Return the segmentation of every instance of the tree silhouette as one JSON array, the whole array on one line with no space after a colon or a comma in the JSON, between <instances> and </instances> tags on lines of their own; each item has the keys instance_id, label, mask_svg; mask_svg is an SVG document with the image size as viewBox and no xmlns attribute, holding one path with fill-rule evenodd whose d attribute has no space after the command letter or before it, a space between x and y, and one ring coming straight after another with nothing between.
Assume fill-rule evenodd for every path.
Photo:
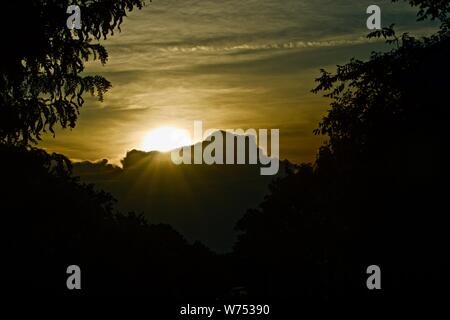
<instances>
[{"instance_id":1,"label":"tree silhouette","mask_svg":"<svg viewBox=\"0 0 450 320\"><path fill-rule=\"evenodd\" d=\"M0 142L26 145L39 139L41 133L47 130L54 134L54 124L73 128L77 120L79 109L83 104L83 96L86 92L97 95L99 99L103 100L103 95L111 86L110 82L101 76L82 75L85 62L91 58L105 64L108 57L107 50L97 41L112 35L120 26L127 12L136 7L140 9L144 5L144 0L124 0L116 1L86 0L70 1L52 0L46 1L32 0L25 3L18 1L9 1L3 5L3 12L7 13L1 19L0 28L5 31L2 41L8 46L3 50L0 68ZM81 29L69 30L66 26L67 15L66 10L69 5L77 5L81 6L82 20Z\"/></svg>"},{"instance_id":2,"label":"tree silhouette","mask_svg":"<svg viewBox=\"0 0 450 320\"><path fill-rule=\"evenodd\" d=\"M199 243L191 244L168 224L149 225L141 214L116 212L114 200L110 194L95 189L93 185L82 184L77 178L72 177L69 169L71 163L38 149L29 150L24 147L0 145L0 155L2 162L0 173L2 177L0 209L2 215L3 235L6 243L3 259L6 270L3 289L13 295L25 292L30 294L85 295L143 295L175 301L193 299L211 300L224 294L228 290L230 280L221 258ZM82 273L82 291L69 291L66 286L66 267L75 264L81 267Z\"/></svg>"},{"instance_id":3,"label":"tree silhouette","mask_svg":"<svg viewBox=\"0 0 450 320\"><path fill-rule=\"evenodd\" d=\"M441 181L448 176L448 156L443 147L448 139L448 96L450 63L449 1L409 1L412 5L419 6L418 20L439 19L441 23L438 33L419 40L407 34L398 37L392 27L371 33L368 37L385 37L393 49L384 53L374 52L366 62L353 59L347 64L338 67L335 74L322 70L314 93L323 91L331 100L330 109L314 133L328 136L328 142L320 148L314 165L293 166L287 177L279 180L272 186L271 193L257 209L250 210L236 226L242 233L234 251L248 274L247 284L251 291L277 297L312 297L321 299L372 298L412 299L443 298L449 295L448 270L449 217L440 209L446 207L444 189ZM370 264L379 264L384 273L384 290L380 295L365 288L366 269Z\"/></svg>"},{"instance_id":4,"label":"tree silhouette","mask_svg":"<svg viewBox=\"0 0 450 320\"><path fill-rule=\"evenodd\" d=\"M7 2L2 7L5 13L0 26L5 32L2 41L8 45L0 63L0 155L1 160L0 209L6 246L2 261L7 268L4 290L10 295L27 293L42 294L133 295L137 294L175 299L200 297L209 299L223 294L227 279L219 263L221 259L200 243L190 244L169 225L149 225L141 214L116 212L115 201L111 195L81 182L72 176L72 164L64 155L49 154L32 146L44 131L54 132L55 125L74 127L85 93L96 94L100 100L111 85L104 77L83 75L84 63L92 58L104 64L109 56L98 40L106 38L119 28L127 12L142 7L144 0L82 0L69 2L81 7L82 29L71 31L66 28L68 1L49 0L47 1ZM74 263L82 269L82 290L73 292L66 288L66 268Z\"/></svg>"}]
</instances>

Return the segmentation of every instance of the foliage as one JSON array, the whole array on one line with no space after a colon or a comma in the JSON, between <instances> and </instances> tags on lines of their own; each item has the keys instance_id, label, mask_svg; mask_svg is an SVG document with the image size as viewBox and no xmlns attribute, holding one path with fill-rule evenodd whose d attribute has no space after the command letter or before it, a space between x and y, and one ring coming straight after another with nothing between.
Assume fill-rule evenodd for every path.
<instances>
[{"instance_id":1,"label":"foliage","mask_svg":"<svg viewBox=\"0 0 450 320\"><path fill-rule=\"evenodd\" d=\"M96 94L99 99L103 101L103 95L111 86L110 82L98 75L83 75L85 64L91 58L105 64L108 58L107 51L99 41L113 34L115 29L119 29L124 17L135 7L140 9L144 4L144 0L81 0L75 1L48 0L44 1L30 0L25 3L18 1L8 1L2 5L2 12L6 13L1 20L0 25L1 30L7 30L2 40L6 45L0 65L0 141L4 143L27 145L40 139L41 132L49 131L54 134L54 128L58 123L63 128L75 126L79 111L84 101L83 97L85 93ZM82 29L71 31L66 26L67 15L66 10L69 5L79 5L81 9Z\"/></svg>"},{"instance_id":2,"label":"foliage","mask_svg":"<svg viewBox=\"0 0 450 320\"><path fill-rule=\"evenodd\" d=\"M78 294L89 295L145 295L163 298L206 297L219 295L225 286L216 274L220 269L217 258L213 253L201 244L191 244L169 225L157 224L148 224L141 214L116 212L115 201L110 194L83 183L72 177L68 167L58 167L60 155L50 155L40 149L0 145L0 157L2 161L0 172L2 179L0 209L2 216L3 234L6 240L5 263L7 268L4 288L11 294L19 293L76 294L65 287L67 277L66 268L73 264L79 265L82 271L82 291Z\"/></svg>"},{"instance_id":3,"label":"foliage","mask_svg":"<svg viewBox=\"0 0 450 320\"><path fill-rule=\"evenodd\" d=\"M443 256L448 242L449 218L438 208L446 206L445 195L440 182L448 173L448 154L442 147L448 142L448 97L450 61L450 37L448 26L449 1L409 1L413 6L419 6L419 19L439 19L442 23L437 34L418 40L405 33L398 38L392 26L372 33L368 37L385 37L389 45L397 45L387 53L374 52L368 61L353 59L333 73L322 70L313 93L324 92L325 97L331 99L330 109L314 133L328 136L329 141L320 148L314 165L294 166L286 177L274 182L270 193L259 207L248 211L235 227L242 233L235 247L236 256L242 261L255 261L242 267L259 271L252 274L249 270L247 284L255 292L276 296L330 299L376 297L364 287L365 267L377 263L388 275L383 298L410 299L413 293L426 292L431 297L444 297L448 292L439 284L448 279L448 260ZM258 280L267 276L266 284Z\"/></svg>"}]
</instances>

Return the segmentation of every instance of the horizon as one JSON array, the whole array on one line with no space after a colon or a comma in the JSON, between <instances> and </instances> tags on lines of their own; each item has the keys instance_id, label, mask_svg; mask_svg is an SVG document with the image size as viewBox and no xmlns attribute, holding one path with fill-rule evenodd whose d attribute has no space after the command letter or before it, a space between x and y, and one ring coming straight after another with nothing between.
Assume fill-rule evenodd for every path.
<instances>
[{"instance_id":1,"label":"horizon","mask_svg":"<svg viewBox=\"0 0 450 320\"><path fill-rule=\"evenodd\" d=\"M163 150L153 149L145 150L141 148L134 148L126 151L123 157L117 162L113 162L106 158L90 160L82 159L70 159L74 165L86 163L97 164L101 163L104 164L110 164L123 170L123 160L125 160L128 154L134 152L139 152L145 154L161 154L169 156L174 152L176 152L185 148L193 148L197 145L201 145L204 149L204 143L210 143L215 141L210 139L214 137L216 133L221 133L225 142L229 134L235 138L239 139L239 137L250 138L254 138L249 140L245 140L245 153L252 147L246 142L248 141L255 144L257 150L262 150L265 157L283 162L286 161L295 164L288 159L283 159L280 157L276 157L267 154L267 150L259 145L259 141L255 143L255 136L250 133L245 133L248 131L241 129L209 129L206 131L213 131L200 141L194 142L193 141L188 144L181 145L167 150ZM243 133L237 133L232 131L238 131L239 130L246 131ZM253 164L249 163L244 163L250 165L262 165L257 163ZM227 136L223 136L223 134L227 134Z\"/></svg>"}]
</instances>

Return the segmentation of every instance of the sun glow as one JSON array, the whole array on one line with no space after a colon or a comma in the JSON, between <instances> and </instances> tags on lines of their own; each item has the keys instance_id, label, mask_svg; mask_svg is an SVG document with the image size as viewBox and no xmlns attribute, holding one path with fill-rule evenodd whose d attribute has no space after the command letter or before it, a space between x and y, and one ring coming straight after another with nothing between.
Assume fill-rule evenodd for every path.
<instances>
[{"instance_id":1,"label":"sun glow","mask_svg":"<svg viewBox=\"0 0 450 320\"><path fill-rule=\"evenodd\" d=\"M184 146L191 144L190 131L174 127L160 127L151 130L144 136L141 147L145 151L158 151L165 152Z\"/></svg>"}]
</instances>

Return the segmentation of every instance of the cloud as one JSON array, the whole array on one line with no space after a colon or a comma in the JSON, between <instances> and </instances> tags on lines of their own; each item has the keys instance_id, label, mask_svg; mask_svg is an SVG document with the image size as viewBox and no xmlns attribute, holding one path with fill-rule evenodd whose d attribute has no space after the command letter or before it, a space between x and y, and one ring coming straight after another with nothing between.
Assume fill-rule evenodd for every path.
<instances>
[{"instance_id":1,"label":"cloud","mask_svg":"<svg viewBox=\"0 0 450 320\"><path fill-rule=\"evenodd\" d=\"M191 241L200 240L209 247L220 252L229 251L236 239L237 232L233 231L236 221L241 218L248 208L256 207L268 192L268 185L274 179L284 174L284 166L280 164L280 170L276 176L261 176L260 171L260 165L205 165L176 165L172 163L170 153L146 152L135 150L130 150L121 161L123 168L111 165L105 160L94 162L82 162L74 164L74 176L80 176L83 182L94 183L97 187L112 193L118 200L118 208L125 212L143 212L150 223L167 223L173 226ZM227 134L227 139L232 135Z\"/></svg>"},{"instance_id":2,"label":"cloud","mask_svg":"<svg viewBox=\"0 0 450 320\"><path fill-rule=\"evenodd\" d=\"M281 43L253 44L240 44L236 45L219 47L220 46L213 46L199 45L191 47L180 47L176 46L165 48L161 48L162 51L173 52L199 52L203 51L208 52L246 50L273 50L282 49L280 50L288 49L311 48L333 47L353 45L366 43L370 43L371 41L365 37L360 37L356 39L329 40L323 41L292 41Z\"/></svg>"},{"instance_id":3,"label":"cloud","mask_svg":"<svg viewBox=\"0 0 450 320\"><path fill-rule=\"evenodd\" d=\"M333 69L335 65L344 63L352 57L366 59L372 50L388 49L379 42L366 40L366 9L372 1L290 0L277 1L269 0L193 0L189 1L155 0L140 11L132 11L122 24L122 32L103 42L109 53L109 60L105 67L96 62L87 64L86 72L103 75L112 82L113 88L106 94L104 104L88 98L74 131L58 131L56 140L47 137L41 145L51 151L63 152L74 159L111 159L117 163L121 155L139 145L142 137L150 129L164 125L178 126L191 131L193 120L203 120L208 127L226 128L283 128L281 135L283 156L298 162L312 160L320 141L309 134L327 109L326 101L309 93L320 68ZM383 26L396 21L399 31L427 32L433 24L415 24L415 10L403 2L392 4L390 0L380 0L377 4L381 6Z\"/></svg>"}]
</instances>

